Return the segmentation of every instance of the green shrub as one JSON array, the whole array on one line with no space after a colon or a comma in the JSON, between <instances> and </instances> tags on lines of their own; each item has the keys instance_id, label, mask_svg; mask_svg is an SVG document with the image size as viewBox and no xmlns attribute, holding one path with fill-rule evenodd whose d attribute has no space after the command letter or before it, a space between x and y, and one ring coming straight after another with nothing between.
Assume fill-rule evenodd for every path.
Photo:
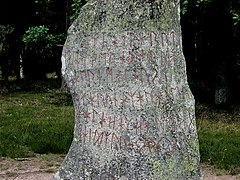
<instances>
[{"instance_id":1,"label":"green shrub","mask_svg":"<svg viewBox=\"0 0 240 180\"><path fill-rule=\"evenodd\" d=\"M35 52L40 54L44 56L41 57L49 56L53 55L53 50L56 45L61 43L63 40L65 35L64 34L54 35L50 33L49 32L49 28L47 28L47 27L43 25L41 26L30 27L24 34L22 39L25 45L25 50L35 51Z\"/></svg>"},{"instance_id":2,"label":"green shrub","mask_svg":"<svg viewBox=\"0 0 240 180\"><path fill-rule=\"evenodd\" d=\"M23 69L24 77L27 79L35 80L46 79L46 74L54 72L58 73L58 76L60 76L61 63L61 56L62 48L57 45L62 44L65 38L64 34L55 35L51 34L49 28L43 25L44 26L39 26L31 27L27 30L23 36L22 40L23 40L25 46L23 54Z\"/></svg>"}]
</instances>

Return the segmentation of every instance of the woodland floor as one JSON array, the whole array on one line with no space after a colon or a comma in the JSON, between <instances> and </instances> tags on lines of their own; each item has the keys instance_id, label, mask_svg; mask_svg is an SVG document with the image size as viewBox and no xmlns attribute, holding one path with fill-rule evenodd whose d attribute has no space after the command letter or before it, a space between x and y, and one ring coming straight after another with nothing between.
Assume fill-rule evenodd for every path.
<instances>
[{"instance_id":1,"label":"woodland floor","mask_svg":"<svg viewBox=\"0 0 240 180\"><path fill-rule=\"evenodd\" d=\"M50 154L48 155L36 155L35 157L27 158L20 158L12 159L4 158L0 158L0 180L50 180L53 175L57 170L64 158L64 155L58 155ZM229 175L226 171L222 170L216 170L211 166L210 165L202 164L202 171L204 178L204 180L240 180L240 174L235 176Z\"/></svg>"}]
</instances>

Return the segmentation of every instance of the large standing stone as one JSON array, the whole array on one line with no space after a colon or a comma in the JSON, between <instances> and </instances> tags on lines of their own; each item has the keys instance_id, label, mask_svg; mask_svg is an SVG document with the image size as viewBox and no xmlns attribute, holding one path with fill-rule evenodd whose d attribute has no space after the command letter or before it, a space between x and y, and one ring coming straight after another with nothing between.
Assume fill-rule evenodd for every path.
<instances>
[{"instance_id":1,"label":"large standing stone","mask_svg":"<svg viewBox=\"0 0 240 180\"><path fill-rule=\"evenodd\" d=\"M128 180L193 179L201 179L199 164L199 149L195 122L194 99L187 82L185 61L182 51L179 0L92 0L82 8L81 13L77 20L73 23L68 32L68 37L64 46L62 58L62 73L71 91L75 109L75 119L74 138L72 144L65 160L53 179L75 180L86 179L98 180L115 179Z\"/></svg>"}]
</instances>

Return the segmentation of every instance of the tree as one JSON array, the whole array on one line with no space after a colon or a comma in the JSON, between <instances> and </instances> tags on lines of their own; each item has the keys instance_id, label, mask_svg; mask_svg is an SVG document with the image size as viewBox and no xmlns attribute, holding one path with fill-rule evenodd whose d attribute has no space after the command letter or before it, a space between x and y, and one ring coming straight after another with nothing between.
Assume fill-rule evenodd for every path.
<instances>
[{"instance_id":1,"label":"tree","mask_svg":"<svg viewBox=\"0 0 240 180\"><path fill-rule=\"evenodd\" d=\"M46 78L46 73L52 70L56 70L58 75L59 75L58 69L60 69L60 63L56 64L56 62L61 62L60 61L60 52L57 48L57 44L61 44L64 35L62 34L58 35L54 35L50 33L49 34L49 30L50 29L45 26L37 26L33 27L30 27L26 32L23 37L24 46L25 46L23 59L24 59L23 63L24 73L25 77L29 79L37 80Z\"/></svg>"},{"instance_id":2,"label":"tree","mask_svg":"<svg viewBox=\"0 0 240 180\"><path fill-rule=\"evenodd\" d=\"M6 48L7 47L6 51L5 56L1 58L1 62L6 64L1 70L4 72L5 80L7 80L9 75L14 76L16 76L19 81L20 77L20 56L22 47L22 43L21 39L24 32L27 28L27 26L31 24L33 22L30 22L34 19L33 8L33 1L29 0L23 1L19 1L15 0L11 1L6 0L2 0L0 3L0 25L3 27L11 27L15 30L10 34L8 35L7 39L8 40L4 43ZM2 42L3 39L0 40Z\"/></svg>"},{"instance_id":3,"label":"tree","mask_svg":"<svg viewBox=\"0 0 240 180\"><path fill-rule=\"evenodd\" d=\"M233 11L232 1L226 0L203 0L193 1L183 0L182 3L183 46L187 62L187 67L189 76L192 80L192 88L198 100L203 100L202 96L207 97L208 101L209 102L217 104L225 104L230 103L233 99L232 97L238 95L234 92L233 79L236 83L236 75L233 74L234 70L234 64L236 64L236 60L233 56L234 38L233 39L234 34ZM235 19L238 17L236 12Z\"/></svg>"},{"instance_id":4,"label":"tree","mask_svg":"<svg viewBox=\"0 0 240 180\"><path fill-rule=\"evenodd\" d=\"M8 83L8 79L10 72L10 60L12 59L11 56L11 51L10 53L11 48L13 45L12 38L14 30L14 28L8 25L4 26L5 25L0 25L0 40L1 38L0 45L0 65L2 73L3 78L6 83Z\"/></svg>"}]
</instances>

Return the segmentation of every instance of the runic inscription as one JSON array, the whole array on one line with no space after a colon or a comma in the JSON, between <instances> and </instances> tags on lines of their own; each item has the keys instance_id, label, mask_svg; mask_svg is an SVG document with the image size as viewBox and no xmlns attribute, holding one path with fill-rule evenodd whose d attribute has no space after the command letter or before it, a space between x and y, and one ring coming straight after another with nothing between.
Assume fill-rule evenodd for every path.
<instances>
[{"instance_id":1,"label":"runic inscription","mask_svg":"<svg viewBox=\"0 0 240 180\"><path fill-rule=\"evenodd\" d=\"M86 47L83 49L81 43L76 45L67 47L64 53L65 57L68 61L68 65L77 75L69 82L76 88L72 91L77 94L76 99L76 118L80 120L81 125L77 134L83 143L105 149L112 150L119 150L131 148L142 153L147 153L160 150L170 153L178 148L184 148L185 145L168 139L165 134L169 131L176 131L177 128L193 128L193 123L185 121L186 116L192 117L192 112L181 113L176 111L175 114L168 115L171 110L167 110L161 111L163 106L171 106L176 96L180 96L184 92L184 88L180 82L172 83L172 79L167 78L168 71L173 71L182 64L177 64L176 59L180 47L176 46L176 41L180 41L178 35L173 31L160 33L152 32L149 34L143 32L139 33L129 32L123 35L110 37L105 34L87 38L88 42ZM160 71L164 72L165 76L160 75ZM108 88L101 89L104 86Z\"/></svg>"},{"instance_id":2,"label":"runic inscription","mask_svg":"<svg viewBox=\"0 0 240 180\"><path fill-rule=\"evenodd\" d=\"M65 160L52 180L74 179L87 180L93 179L100 180L129 180L184 179L190 179L197 180L201 179L199 164L199 154L195 120L194 99L187 82L185 61L182 50L180 18L180 0L91 0L81 9L80 14L68 30L68 36L62 51L62 74L70 90L73 100L75 112L75 121L73 141Z\"/></svg>"}]
</instances>

